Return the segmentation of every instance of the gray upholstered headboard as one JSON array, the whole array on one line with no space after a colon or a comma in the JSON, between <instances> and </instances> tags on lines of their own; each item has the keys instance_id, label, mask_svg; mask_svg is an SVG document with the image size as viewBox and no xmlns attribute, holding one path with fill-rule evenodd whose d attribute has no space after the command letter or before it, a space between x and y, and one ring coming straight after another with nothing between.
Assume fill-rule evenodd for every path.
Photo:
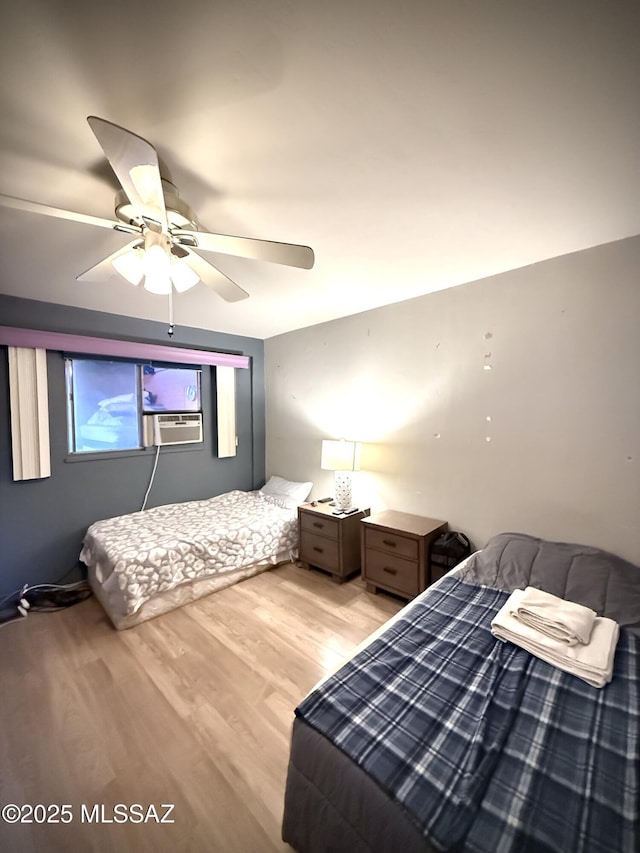
<instances>
[{"instance_id":1,"label":"gray upholstered headboard","mask_svg":"<svg viewBox=\"0 0 640 853\"><path fill-rule=\"evenodd\" d=\"M550 542L520 533L502 533L492 538L485 548L473 555L458 575L461 579L508 591L529 586L543 589L559 597L588 606L602 616L607 616L640 636L640 568L614 555L596 548L566 543Z\"/></svg>"}]
</instances>

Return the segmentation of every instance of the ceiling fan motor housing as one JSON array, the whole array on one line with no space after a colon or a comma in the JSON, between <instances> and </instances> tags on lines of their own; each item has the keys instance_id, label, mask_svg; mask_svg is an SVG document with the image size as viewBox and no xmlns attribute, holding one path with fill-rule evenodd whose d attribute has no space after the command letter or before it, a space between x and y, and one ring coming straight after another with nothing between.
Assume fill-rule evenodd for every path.
<instances>
[{"instance_id":1,"label":"ceiling fan motor housing","mask_svg":"<svg viewBox=\"0 0 640 853\"><path fill-rule=\"evenodd\" d=\"M177 188L166 179L161 179L169 229L177 229L198 230L198 223L194 211L179 196ZM141 217L129 200L124 190L120 190L115 196L115 217L125 224L144 228L147 224Z\"/></svg>"}]
</instances>

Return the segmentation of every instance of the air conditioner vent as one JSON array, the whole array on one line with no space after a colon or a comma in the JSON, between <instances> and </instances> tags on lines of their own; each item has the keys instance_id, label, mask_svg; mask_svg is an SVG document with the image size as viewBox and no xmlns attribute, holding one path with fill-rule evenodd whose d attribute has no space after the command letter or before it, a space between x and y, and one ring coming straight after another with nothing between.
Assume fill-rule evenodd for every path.
<instances>
[{"instance_id":1,"label":"air conditioner vent","mask_svg":"<svg viewBox=\"0 0 640 853\"><path fill-rule=\"evenodd\" d=\"M157 446L161 446L203 442L202 413L190 414L153 414L153 443Z\"/></svg>"}]
</instances>

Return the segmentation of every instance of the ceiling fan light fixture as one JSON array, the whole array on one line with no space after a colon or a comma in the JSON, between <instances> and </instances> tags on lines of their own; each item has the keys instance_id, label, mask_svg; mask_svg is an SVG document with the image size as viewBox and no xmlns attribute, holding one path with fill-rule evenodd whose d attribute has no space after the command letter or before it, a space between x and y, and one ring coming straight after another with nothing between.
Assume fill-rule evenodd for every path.
<instances>
[{"instance_id":1,"label":"ceiling fan light fixture","mask_svg":"<svg viewBox=\"0 0 640 853\"><path fill-rule=\"evenodd\" d=\"M144 265L142 252L138 247L130 251L116 257L112 261L112 265L118 273L130 283L137 286L142 280L144 276Z\"/></svg>"},{"instance_id":2,"label":"ceiling fan light fixture","mask_svg":"<svg viewBox=\"0 0 640 853\"><path fill-rule=\"evenodd\" d=\"M163 235L149 230L145 235L145 247L143 263L145 278L144 287L150 292L165 295L171 292L170 263L166 239Z\"/></svg>"},{"instance_id":3,"label":"ceiling fan light fixture","mask_svg":"<svg viewBox=\"0 0 640 853\"><path fill-rule=\"evenodd\" d=\"M171 291L171 279L168 272L158 268L149 271L145 274L144 287L149 292L160 295L168 295Z\"/></svg>"},{"instance_id":4,"label":"ceiling fan light fixture","mask_svg":"<svg viewBox=\"0 0 640 853\"><path fill-rule=\"evenodd\" d=\"M180 293L185 292L197 284L201 279L194 270L184 261L172 255L171 259L170 276L176 291Z\"/></svg>"},{"instance_id":5,"label":"ceiling fan light fixture","mask_svg":"<svg viewBox=\"0 0 640 853\"><path fill-rule=\"evenodd\" d=\"M168 295L171 291L171 280L169 276L165 277L161 275L146 275L145 278L144 287L148 292L159 295Z\"/></svg>"}]
</instances>

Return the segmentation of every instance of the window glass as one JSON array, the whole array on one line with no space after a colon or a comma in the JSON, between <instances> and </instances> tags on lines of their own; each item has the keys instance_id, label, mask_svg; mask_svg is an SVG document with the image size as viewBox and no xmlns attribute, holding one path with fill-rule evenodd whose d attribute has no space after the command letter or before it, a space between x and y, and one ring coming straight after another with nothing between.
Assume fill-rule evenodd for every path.
<instances>
[{"instance_id":1,"label":"window glass","mask_svg":"<svg viewBox=\"0 0 640 853\"><path fill-rule=\"evenodd\" d=\"M144 413L163 412L185 412L201 410L200 393L200 369L163 367L159 366L143 365L142 370L143 392L143 409Z\"/></svg>"},{"instance_id":2,"label":"window glass","mask_svg":"<svg viewBox=\"0 0 640 853\"><path fill-rule=\"evenodd\" d=\"M69 420L69 450L78 453L112 450L134 449L141 447L138 367L135 363L82 359L68 359L66 365Z\"/></svg>"}]
</instances>

